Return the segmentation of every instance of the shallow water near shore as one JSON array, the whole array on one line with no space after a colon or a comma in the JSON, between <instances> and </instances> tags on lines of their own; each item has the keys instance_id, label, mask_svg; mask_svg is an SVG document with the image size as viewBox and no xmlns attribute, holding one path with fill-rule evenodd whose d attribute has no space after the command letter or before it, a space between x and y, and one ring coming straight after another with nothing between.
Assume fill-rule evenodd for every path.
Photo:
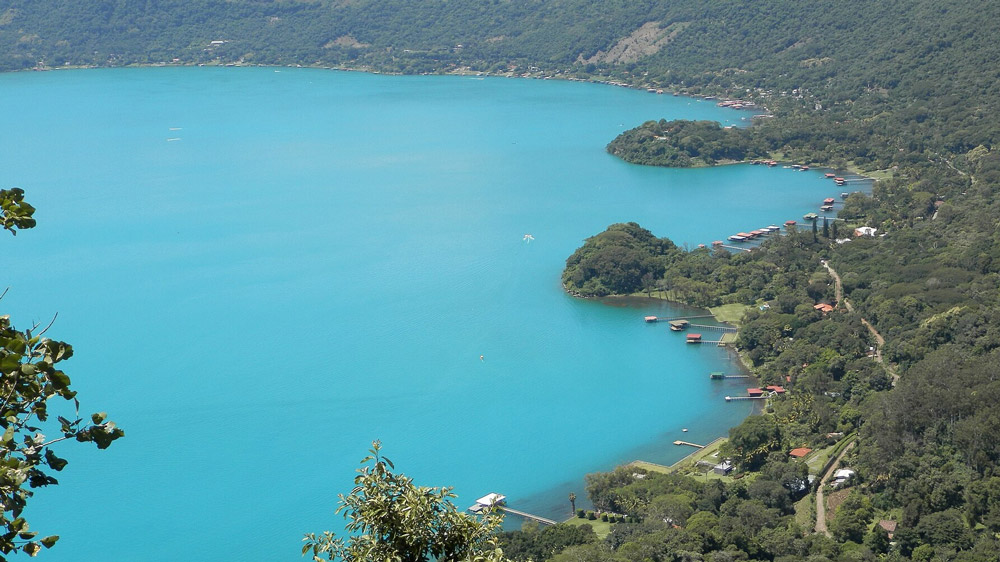
<instances>
[{"instance_id":1,"label":"shallow water near shore","mask_svg":"<svg viewBox=\"0 0 1000 562\"><path fill-rule=\"evenodd\" d=\"M302 533L341 528L335 494L350 492L355 468L373 439L382 439L385 454L421 485L454 485L460 508L489 492L505 493L514 507L555 519L569 517L568 491L584 499L583 474L637 459L669 464L691 451L672 444L673 439L707 443L741 421L751 406L722 400L746 385L709 381L708 372L737 369L727 351L712 345L689 346L662 324L645 325L642 316L684 313L664 302L640 300L608 304L565 296L558 280L566 258L586 239L615 222L632 221L688 247L798 217L840 191L820 173L742 165L687 171L632 166L606 154L603 147L618 133L653 118L712 119L739 126L751 113L717 108L714 103L591 84L467 77L395 77L303 69L146 68L0 75L0 128L0 186L26 188L40 226L6 241L5 307L18 327L59 317L47 335L73 343L76 354L66 365L85 413L105 409L128 433L105 452L70 444L60 449L70 461L57 487L38 492L27 515L34 531L63 536L46 561L298 560Z\"/></svg>"}]
</instances>

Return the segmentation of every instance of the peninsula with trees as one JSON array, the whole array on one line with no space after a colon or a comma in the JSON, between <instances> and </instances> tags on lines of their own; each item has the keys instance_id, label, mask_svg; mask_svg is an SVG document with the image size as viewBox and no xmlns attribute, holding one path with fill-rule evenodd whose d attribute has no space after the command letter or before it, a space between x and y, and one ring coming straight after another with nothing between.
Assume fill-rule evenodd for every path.
<instances>
[{"instance_id":1,"label":"peninsula with trees","mask_svg":"<svg viewBox=\"0 0 1000 562\"><path fill-rule=\"evenodd\" d=\"M989 561L1000 552L1000 455L997 366L1000 362L1000 156L996 146L1000 132L1000 4L957 0L813 1L648 0L594 3L583 0L506 2L483 0L404 2L398 0L318 1L211 0L128 3L111 1L13 0L0 6L0 70L137 65L299 65L413 74L455 73L585 80L728 101L750 101L767 112L746 129L724 129L713 123L668 121L655 114L609 142L608 152L635 164L692 167L761 158L861 171L879 178L870 197L852 195L837 216L847 225L877 229L878 236L839 236L825 229L801 228L740 254L709 248L687 251L632 222L611 225L569 256L562 279L567 291L584 297L655 292L694 306L745 305L736 345L762 385L781 385L786 392L732 431L719 453L733 462L733 472L715 477L705 470L696 477L633 466L587 476L589 499L611 520L520 531L502 536L498 545L509 560L596 561ZM307 549L326 558L339 550L333 538L313 537ZM835 465L851 472L834 487L823 479ZM494 554L492 541L472 534ZM372 471L384 465L376 449Z\"/></svg>"}]
</instances>

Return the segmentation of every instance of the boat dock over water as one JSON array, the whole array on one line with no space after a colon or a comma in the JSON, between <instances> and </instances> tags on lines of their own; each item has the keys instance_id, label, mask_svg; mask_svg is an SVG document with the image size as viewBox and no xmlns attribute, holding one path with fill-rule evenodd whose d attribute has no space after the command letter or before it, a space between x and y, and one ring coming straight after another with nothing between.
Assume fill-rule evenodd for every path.
<instances>
[{"instance_id":1,"label":"boat dock over water","mask_svg":"<svg viewBox=\"0 0 1000 562\"><path fill-rule=\"evenodd\" d=\"M699 444L678 440L674 441L674 445L684 445L694 447L700 449L705 448L705 446Z\"/></svg>"},{"instance_id":2,"label":"boat dock over water","mask_svg":"<svg viewBox=\"0 0 1000 562\"><path fill-rule=\"evenodd\" d=\"M703 328L704 329L735 333L738 329L732 326L709 325L695 324L690 324L691 327Z\"/></svg>"},{"instance_id":3,"label":"boat dock over water","mask_svg":"<svg viewBox=\"0 0 1000 562\"><path fill-rule=\"evenodd\" d=\"M506 513L510 513L547 525L557 525L556 521L536 515L511 508L506 505L506 496L495 493L491 493L476 500L475 504L469 507L468 511L475 513L479 513L489 509L499 509Z\"/></svg>"},{"instance_id":4,"label":"boat dock over water","mask_svg":"<svg viewBox=\"0 0 1000 562\"><path fill-rule=\"evenodd\" d=\"M738 374L740 375L728 375L721 372L711 372L710 375L710 379L714 380L737 379L742 379L751 378L750 375Z\"/></svg>"},{"instance_id":5,"label":"boat dock over water","mask_svg":"<svg viewBox=\"0 0 1000 562\"><path fill-rule=\"evenodd\" d=\"M527 519L533 520L543 524L550 525L555 525L558 523L556 521L528 513L504 506L499 508L508 513L511 513L523 517Z\"/></svg>"}]
</instances>

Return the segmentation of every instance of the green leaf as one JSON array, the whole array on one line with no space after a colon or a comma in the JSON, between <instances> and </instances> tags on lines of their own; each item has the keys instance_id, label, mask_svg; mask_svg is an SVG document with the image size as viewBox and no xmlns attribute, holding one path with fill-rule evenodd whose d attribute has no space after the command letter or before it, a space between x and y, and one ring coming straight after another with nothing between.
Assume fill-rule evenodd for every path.
<instances>
[{"instance_id":1,"label":"green leaf","mask_svg":"<svg viewBox=\"0 0 1000 562\"><path fill-rule=\"evenodd\" d=\"M60 371L53 371L49 376L50 379L55 387L60 390L68 388L71 383L70 378L64 372Z\"/></svg>"},{"instance_id":2,"label":"green leaf","mask_svg":"<svg viewBox=\"0 0 1000 562\"><path fill-rule=\"evenodd\" d=\"M47 448L46 450L45 457L47 463L52 469L56 471L60 471L68 464L67 460L60 458L54 454L52 450Z\"/></svg>"},{"instance_id":3,"label":"green leaf","mask_svg":"<svg viewBox=\"0 0 1000 562\"><path fill-rule=\"evenodd\" d=\"M51 535L53 536L48 536L41 539L40 543L47 548L51 548L59 539L59 535Z\"/></svg>"},{"instance_id":4,"label":"green leaf","mask_svg":"<svg viewBox=\"0 0 1000 562\"><path fill-rule=\"evenodd\" d=\"M12 354L8 353L0 357L0 370L7 372L13 371L15 369L19 368L20 364L21 356L17 354Z\"/></svg>"}]
</instances>

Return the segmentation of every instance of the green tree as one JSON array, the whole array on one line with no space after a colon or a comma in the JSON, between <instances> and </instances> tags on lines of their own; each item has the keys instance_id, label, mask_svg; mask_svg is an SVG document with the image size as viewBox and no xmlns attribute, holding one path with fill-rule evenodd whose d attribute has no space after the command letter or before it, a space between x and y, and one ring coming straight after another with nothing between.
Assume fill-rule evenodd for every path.
<instances>
[{"instance_id":1,"label":"green tree","mask_svg":"<svg viewBox=\"0 0 1000 562\"><path fill-rule=\"evenodd\" d=\"M771 416L754 415L747 418L738 426L730 429L729 441L723 445L722 455L733 458L742 470L753 470L760 466L770 452L781 448L782 444L781 428Z\"/></svg>"},{"instance_id":2,"label":"green tree","mask_svg":"<svg viewBox=\"0 0 1000 562\"><path fill-rule=\"evenodd\" d=\"M70 344L42 337L49 327L37 332L38 324L21 331L12 325L9 316L0 316L0 430L0 493L3 509L0 515L0 553L6 555L22 551L34 557L43 547L50 548L58 539L57 534L40 538L21 515L34 489L59 483L50 473L62 471L68 462L56 455L53 445L63 441L94 442L99 449L106 448L125 433L101 413L92 414L88 425L80 415L77 393L70 389L70 377L56 366L74 355ZM34 208L23 200L23 189L0 190L0 224L14 235L17 229L26 229L35 227ZM71 417L56 414L56 423L49 419L56 409L55 397L73 404L72 412L63 412Z\"/></svg>"},{"instance_id":3,"label":"green tree","mask_svg":"<svg viewBox=\"0 0 1000 562\"><path fill-rule=\"evenodd\" d=\"M346 541L328 530L320 535L309 533L304 538L303 555L312 552L313 561L382 562L501 562L505 560L495 535L503 517L488 511L481 519L459 512L449 499L455 497L450 488L417 487L410 477L392 472L395 468L392 462L381 455L381 443L375 440L355 478L355 487L349 495L340 495L340 505L336 512L342 513L347 520L346 530L350 536Z\"/></svg>"}]
</instances>

